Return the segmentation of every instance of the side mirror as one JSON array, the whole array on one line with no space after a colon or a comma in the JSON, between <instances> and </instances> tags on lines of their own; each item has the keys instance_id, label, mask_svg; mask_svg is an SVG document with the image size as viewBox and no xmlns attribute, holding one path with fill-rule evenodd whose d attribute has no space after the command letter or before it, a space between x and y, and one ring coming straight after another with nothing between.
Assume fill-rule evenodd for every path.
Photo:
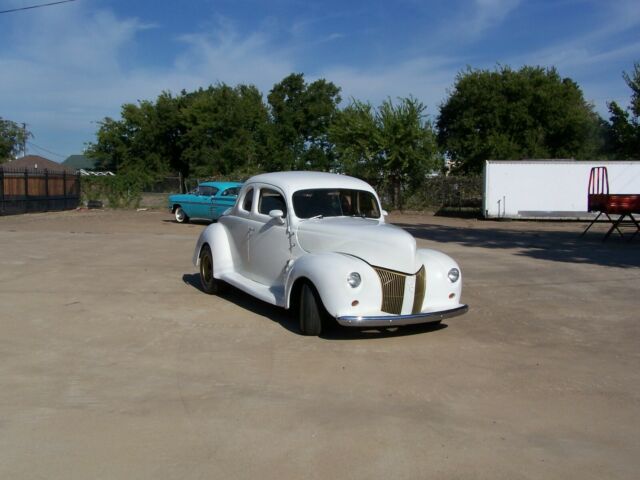
<instances>
[{"instance_id":1,"label":"side mirror","mask_svg":"<svg viewBox=\"0 0 640 480\"><path fill-rule=\"evenodd\" d=\"M284 224L285 223L283 210L276 209L274 210L269 211L269 216L274 219L277 219L280 224Z\"/></svg>"},{"instance_id":2,"label":"side mirror","mask_svg":"<svg viewBox=\"0 0 640 480\"><path fill-rule=\"evenodd\" d=\"M383 216L388 216L389 214L386 210L382 210L381 212Z\"/></svg>"}]
</instances>

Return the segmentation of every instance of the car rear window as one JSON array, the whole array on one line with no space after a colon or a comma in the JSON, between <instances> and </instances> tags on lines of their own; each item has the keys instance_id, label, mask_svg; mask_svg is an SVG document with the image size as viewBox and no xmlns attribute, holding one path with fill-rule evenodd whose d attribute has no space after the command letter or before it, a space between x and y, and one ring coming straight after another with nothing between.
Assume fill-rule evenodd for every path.
<instances>
[{"instance_id":1,"label":"car rear window","mask_svg":"<svg viewBox=\"0 0 640 480\"><path fill-rule=\"evenodd\" d=\"M248 212L250 212L252 208L253 194L253 188L250 188L245 195L242 205L242 209Z\"/></svg>"}]
</instances>

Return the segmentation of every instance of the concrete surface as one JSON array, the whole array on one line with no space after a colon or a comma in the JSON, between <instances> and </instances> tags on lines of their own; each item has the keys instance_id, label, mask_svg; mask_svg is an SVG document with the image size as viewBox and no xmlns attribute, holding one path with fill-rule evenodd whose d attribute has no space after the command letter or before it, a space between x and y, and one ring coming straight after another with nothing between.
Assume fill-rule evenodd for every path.
<instances>
[{"instance_id":1,"label":"concrete surface","mask_svg":"<svg viewBox=\"0 0 640 480\"><path fill-rule=\"evenodd\" d=\"M392 332L361 332L335 328L322 338L300 337L295 323L284 312L234 291L221 298L204 295L198 288L196 271L190 262L195 239L204 224L177 225L165 212L87 211L0 217L0 479L253 479L334 478L637 479L640 468L640 239L630 244L615 238L601 245L602 225L584 239L577 238L583 224L503 223L409 215L391 216L417 237L420 245L438 248L458 259L464 274L463 298L472 310L440 327L411 327Z\"/></svg>"}]
</instances>

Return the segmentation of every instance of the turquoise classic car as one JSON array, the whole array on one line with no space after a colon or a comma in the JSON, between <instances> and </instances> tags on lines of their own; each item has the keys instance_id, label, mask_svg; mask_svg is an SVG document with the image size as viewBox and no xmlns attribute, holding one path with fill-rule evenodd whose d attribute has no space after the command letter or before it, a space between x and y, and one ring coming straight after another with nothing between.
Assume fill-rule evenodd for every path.
<instances>
[{"instance_id":1,"label":"turquoise classic car","mask_svg":"<svg viewBox=\"0 0 640 480\"><path fill-rule=\"evenodd\" d=\"M185 223L193 218L213 220L217 220L225 211L234 205L240 188L243 183L233 182L202 182L198 187L188 194L175 194L168 197L169 208L175 216L175 220L179 223Z\"/></svg>"}]
</instances>

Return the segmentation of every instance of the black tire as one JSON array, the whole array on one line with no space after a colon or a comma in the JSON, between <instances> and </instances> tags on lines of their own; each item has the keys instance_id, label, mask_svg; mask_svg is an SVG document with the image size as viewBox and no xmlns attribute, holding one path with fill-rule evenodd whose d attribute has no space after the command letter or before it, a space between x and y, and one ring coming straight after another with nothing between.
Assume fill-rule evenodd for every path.
<instances>
[{"instance_id":1,"label":"black tire","mask_svg":"<svg viewBox=\"0 0 640 480\"><path fill-rule=\"evenodd\" d=\"M187 223L189 222L189 218L182 208L182 207L179 206L175 208L174 213L175 219L177 223Z\"/></svg>"},{"instance_id":2,"label":"black tire","mask_svg":"<svg viewBox=\"0 0 640 480\"><path fill-rule=\"evenodd\" d=\"M222 289L222 282L214 278L213 273L213 261L211 249L207 244L201 250L199 261L201 286L204 292L211 295L221 293Z\"/></svg>"},{"instance_id":3,"label":"black tire","mask_svg":"<svg viewBox=\"0 0 640 480\"><path fill-rule=\"evenodd\" d=\"M299 315L300 329L303 335L314 336L321 335L324 312L324 308L316 290L312 285L305 283L302 287L300 292L299 311Z\"/></svg>"}]
</instances>

